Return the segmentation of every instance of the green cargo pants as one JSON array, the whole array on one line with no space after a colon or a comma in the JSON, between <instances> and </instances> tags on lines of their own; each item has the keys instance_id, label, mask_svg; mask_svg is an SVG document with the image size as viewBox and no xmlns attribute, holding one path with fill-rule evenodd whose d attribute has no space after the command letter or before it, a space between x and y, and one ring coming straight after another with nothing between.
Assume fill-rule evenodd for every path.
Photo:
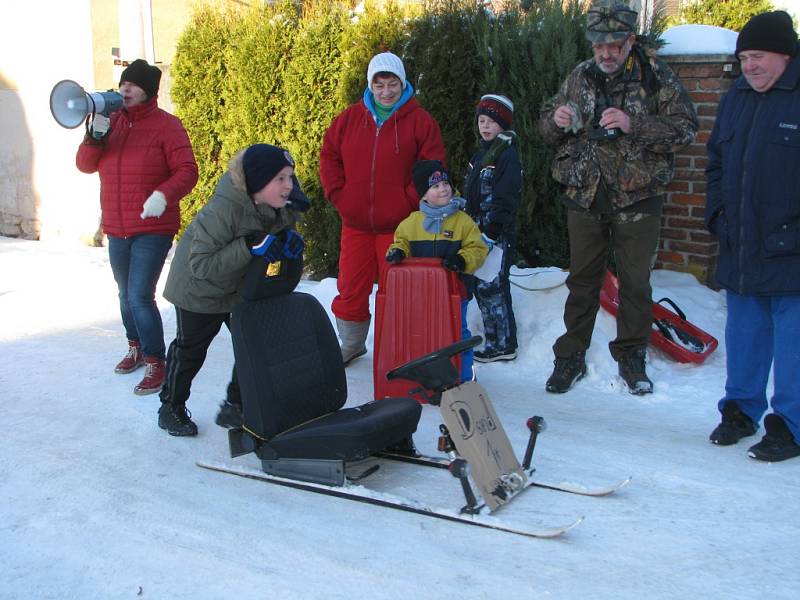
<instances>
[{"instance_id":1,"label":"green cargo pants","mask_svg":"<svg viewBox=\"0 0 800 600\"><path fill-rule=\"evenodd\" d=\"M568 227L570 246L570 273L566 282L569 292L564 311L566 333L557 339L553 347L556 357L567 357L578 351L585 351L590 345L599 303L599 296L606 272L609 249L613 249L620 288L620 301L617 319L617 338L609 343L610 352L615 360L637 348L647 346L652 323L652 306L650 272L659 237L660 219L658 215L638 213L622 213L603 215L577 210L568 210Z\"/></svg>"}]
</instances>

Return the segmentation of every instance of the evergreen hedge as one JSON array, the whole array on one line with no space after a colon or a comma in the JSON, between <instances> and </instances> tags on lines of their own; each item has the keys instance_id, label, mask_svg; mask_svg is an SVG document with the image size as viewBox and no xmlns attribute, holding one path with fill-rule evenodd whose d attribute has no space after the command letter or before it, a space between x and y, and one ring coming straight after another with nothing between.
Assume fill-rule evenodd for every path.
<instances>
[{"instance_id":1,"label":"evergreen hedge","mask_svg":"<svg viewBox=\"0 0 800 600\"><path fill-rule=\"evenodd\" d=\"M751 17L765 12L775 10L774 6L770 0L694 0L681 4L678 22L682 24L689 23L711 25L727 28L739 32Z\"/></svg>"},{"instance_id":2,"label":"evergreen hedge","mask_svg":"<svg viewBox=\"0 0 800 600\"><path fill-rule=\"evenodd\" d=\"M478 139L474 109L482 93L507 94L515 103L514 123L525 173L523 197L518 219L520 262L566 266L568 259L565 214L549 171L554 149L543 144L536 132L539 105L556 90L568 72L590 53L583 35L583 10L577 1L540 0L525 11L491 12L472 0L432 0L423 5L367 4L358 12L345 2L320 0L299 4L283 0L265 7L235 11L206 7L198 8L179 41L174 66L173 100L192 140L200 168L200 183L182 205L184 226L210 196L232 153L257 141L287 146L297 162L297 174L313 203L301 226L307 242L306 263L313 276L335 276L338 260L340 223L335 210L324 200L317 174L322 137L333 117L363 94L367 64L376 52L391 50L403 58L409 80L416 87L419 101L439 122L447 150L448 164L457 186L461 188L469 157L477 149Z\"/></svg>"}]
</instances>

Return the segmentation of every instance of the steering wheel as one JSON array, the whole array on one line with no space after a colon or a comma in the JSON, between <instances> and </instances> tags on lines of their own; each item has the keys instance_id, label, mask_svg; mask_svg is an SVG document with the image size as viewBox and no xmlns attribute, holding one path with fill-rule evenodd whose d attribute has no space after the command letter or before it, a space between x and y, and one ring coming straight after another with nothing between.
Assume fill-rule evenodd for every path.
<instances>
[{"instance_id":1,"label":"steering wheel","mask_svg":"<svg viewBox=\"0 0 800 600\"><path fill-rule=\"evenodd\" d=\"M388 380L399 379L408 379L419 383L429 390L436 391L457 385L459 380L459 374L449 359L462 352L478 345L482 342L482 336L474 336L466 340L462 340L419 357L389 371L386 375Z\"/></svg>"}]
</instances>

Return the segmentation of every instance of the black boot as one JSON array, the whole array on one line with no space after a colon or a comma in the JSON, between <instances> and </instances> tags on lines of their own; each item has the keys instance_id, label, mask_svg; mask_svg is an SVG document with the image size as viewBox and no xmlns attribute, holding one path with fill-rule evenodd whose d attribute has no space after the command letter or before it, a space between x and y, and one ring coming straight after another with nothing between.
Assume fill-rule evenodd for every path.
<instances>
[{"instance_id":1,"label":"black boot","mask_svg":"<svg viewBox=\"0 0 800 600\"><path fill-rule=\"evenodd\" d=\"M646 348L638 348L619 358L618 365L619 374L623 379L627 385L631 394L640 395L648 394L653 392L653 384L646 374Z\"/></svg>"},{"instance_id":2,"label":"black boot","mask_svg":"<svg viewBox=\"0 0 800 600\"><path fill-rule=\"evenodd\" d=\"M546 383L546 391L553 393L564 393L568 391L574 383L585 376L586 372L585 355L585 351L578 351L568 357L556 357L554 361L554 370L550 377Z\"/></svg>"},{"instance_id":3,"label":"black boot","mask_svg":"<svg viewBox=\"0 0 800 600\"><path fill-rule=\"evenodd\" d=\"M713 430L709 437L710 441L717 445L726 446L735 444L742 438L754 435L756 431L756 426L750 418L740 410L738 405L733 401L726 401L721 409L722 417L720 424Z\"/></svg>"},{"instance_id":4,"label":"black boot","mask_svg":"<svg viewBox=\"0 0 800 600\"><path fill-rule=\"evenodd\" d=\"M176 406L171 403L162 403L158 411L158 423L159 427L166 430L170 435L177 436L196 436L198 432L197 426L191 419L191 413L186 409L185 405Z\"/></svg>"},{"instance_id":5,"label":"black boot","mask_svg":"<svg viewBox=\"0 0 800 600\"><path fill-rule=\"evenodd\" d=\"M229 429L241 428L243 424L242 409L241 405L226 401L221 404L215 420L216 424L221 427Z\"/></svg>"},{"instance_id":6,"label":"black boot","mask_svg":"<svg viewBox=\"0 0 800 600\"><path fill-rule=\"evenodd\" d=\"M494 349L487 347L482 350L475 351L473 355L476 362L485 363L497 361L513 361L517 356L516 350L506 350Z\"/></svg>"},{"instance_id":7,"label":"black boot","mask_svg":"<svg viewBox=\"0 0 800 600\"><path fill-rule=\"evenodd\" d=\"M768 414L764 419L764 425L766 433L762 440L748 449L748 456L755 459L770 462L777 462L800 456L800 445L798 445L783 419L775 414Z\"/></svg>"}]
</instances>

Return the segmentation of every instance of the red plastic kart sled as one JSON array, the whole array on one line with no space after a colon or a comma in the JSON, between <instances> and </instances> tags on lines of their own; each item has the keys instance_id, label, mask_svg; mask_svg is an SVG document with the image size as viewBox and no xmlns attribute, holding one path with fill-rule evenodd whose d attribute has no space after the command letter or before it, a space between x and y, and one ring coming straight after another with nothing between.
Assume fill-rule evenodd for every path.
<instances>
[{"instance_id":1,"label":"red plastic kart sled","mask_svg":"<svg viewBox=\"0 0 800 600\"><path fill-rule=\"evenodd\" d=\"M706 359L718 346L717 339L686 320L684 313L668 298L664 298L653 304L653 327L650 337L650 343L664 352L679 362L686 363L703 363ZM603 308L616 317L619 307L619 286L617 278L608 270L600 296L600 303ZM667 303L676 311L674 312L662 306L662 301Z\"/></svg>"},{"instance_id":2,"label":"red plastic kart sled","mask_svg":"<svg viewBox=\"0 0 800 600\"><path fill-rule=\"evenodd\" d=\"M424 404L427 400L424 393L410 393L411 388L419 388L419 384L402 378L387 379L387 373L405 363L442 347L450 345L461 339L461 300L458 283L458 275L441 267L441 259L409 257L400 263L391 265L385 270L376 296L375 307L375 326L373 356L374 399L396 396L410 396ZM452 357L453 364L460 369L461 358L459 354Z\"/></svg>"}]
</instances>

